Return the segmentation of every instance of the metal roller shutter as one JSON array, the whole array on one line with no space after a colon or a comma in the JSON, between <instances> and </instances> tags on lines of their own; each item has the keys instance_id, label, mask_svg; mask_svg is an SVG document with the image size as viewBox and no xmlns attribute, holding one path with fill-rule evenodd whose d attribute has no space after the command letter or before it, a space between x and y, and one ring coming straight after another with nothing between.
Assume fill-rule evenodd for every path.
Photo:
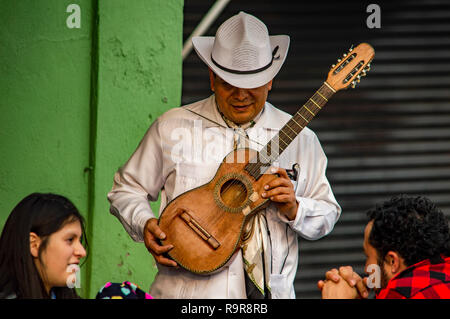
<instances>
[{"instance_id":1,"label":"metal roller shutter","mask_svg":"<svg viewBox=\"0 0 450 319\"><path fill-rule=\"evenodd\" d=\"M327 175L343 213L331 234L317 241L300 240L300 260L295 285L297 298L321 298L315 285L328 269L342 265L351 265L363 274L364 258L362 250L363 231L366 221L365 212L375 204L399 193L422 194L431 197L446 214L450 216L450 2L443 0L425 0L377 2L381 8L381 29L369 29L366 24L368 1L322 1L307 3L281 0L273 1L231 1L206 35L211 35L224 20L242 10L255 15L265 22L271 34L288 34L292 38L288 57L274 84L269 100L276 106L292 114L317 90L325 79L330 66L352 45L367 41L375 48L376 54L371 70L355 89L338 92L309 126L318 136L329 159ZM193 51L184 61L182 104L188 103L210 95L207 69ZM212 4L210 0L185 0L185 40Z\"/></svg>"}]
</instances>

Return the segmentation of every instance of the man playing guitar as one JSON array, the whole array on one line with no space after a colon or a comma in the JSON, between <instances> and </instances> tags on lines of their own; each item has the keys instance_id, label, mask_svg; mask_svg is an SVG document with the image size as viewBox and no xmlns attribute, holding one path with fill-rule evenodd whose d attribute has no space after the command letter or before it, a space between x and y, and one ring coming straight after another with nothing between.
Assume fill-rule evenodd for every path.
<instances>
[{"instance_id":1,"label":"man playing guitar","mask_svg":"<svg viewBox=\"0 0 450 319\"><path fill-rule=\"evenodd\" d=\"M210 85L214 94L208 98L182 107L171 109L156 120L150 127L135 152L127 162L115 175L113 188L108 195L111 206L111 213L116 216L133 239L144 243L157 262L158 271L149 293L156 298L295 298L293 283L298 265L298 235L310 240L318 239L330 233L341 212L325 174L327 159L314 132L305 127L290 143L269 170L269 174L277 174L254 196L269 200L268 205L246 221L240 245L223 266L208 274L198 274L182 267L169 255L175 245L164 243L168 236L161 228L147 200L156 201L161 191L161 212L175 198L210 181L214 176L223 158L232 151L242 147L248 147L259 150L291 119L290 115L276 108L267 101L268 94L272 87L272 82L285 60L289 45L289 36L269 36L266 26L254 16L241 12L223 23L218 29L215 37L201 37L193 38L194 49L209 68ZM291 180L285 170L296 164L300 167L295 180ZM192 205L201 205L201 198Z\"/></svg>"}]
</instances>

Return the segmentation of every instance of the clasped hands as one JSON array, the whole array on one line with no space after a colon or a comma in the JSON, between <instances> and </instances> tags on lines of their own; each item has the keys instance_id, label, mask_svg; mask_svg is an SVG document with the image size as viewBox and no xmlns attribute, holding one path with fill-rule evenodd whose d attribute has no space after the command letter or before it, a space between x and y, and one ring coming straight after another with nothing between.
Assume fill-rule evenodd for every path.
<instances>
[{"instance_id":1,"label":"clasped hands","mask_svg":"<svg viewBox=\"0 0 450 319\"><path fill-rule=\"evenodd\" d=\"M333 269L326 272L325 277L327 279L318 281L317 285L322 294L322 299L355 299L368 298L367 278L362 278L355 272L353 270L351 266L343 266L338 269Z\"/></svg>"}]
</instances>

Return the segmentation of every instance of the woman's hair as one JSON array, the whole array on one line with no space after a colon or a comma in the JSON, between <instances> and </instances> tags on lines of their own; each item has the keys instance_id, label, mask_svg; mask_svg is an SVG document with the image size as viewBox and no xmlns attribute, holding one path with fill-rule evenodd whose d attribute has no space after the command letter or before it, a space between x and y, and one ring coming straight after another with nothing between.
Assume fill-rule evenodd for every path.
<instances>
[{"instance_id":1,"label":"woman's hair","mask_svg":"<svg viewBox=\"0 0 450 319\"><path fill-rule=\"evenodd\" d=\"M4 298L10 295L15 295L19 298L34 299L46 298L50 297L46 290L32 257L30 250L30 232L37 234L42 240L38 253L39 259L46 247L49 236L56 232L69 223L79 221L82 229L82 238L86 247L86 238L83 218L72 202L63 196L51 194L32 193L18 203L9 216L4 226L0 239L0 298ZM79 298L75 290L67 287L54 287L52 290L58 298Z\"/></svg>"},{"instance_id":2,"label":"woman's hair","mask_svg":"<svg viewBox=\"0 0 450 319\"><path fill-rule=\"evenodd\" d=\"M432 201L425 197L421 196L412 196L400 195L394 197L390 200L378 205L367 212L369 221L373 221L371 232L369 236L369 242L376 250L380 261L384 261L384 258L389 251L396 251L404 260L406 265L409 266L426 259L438 257L441 254L448 256L450 251L450 234L448 222L444 214L436 206Z\"/></svg>"}]
</instances>

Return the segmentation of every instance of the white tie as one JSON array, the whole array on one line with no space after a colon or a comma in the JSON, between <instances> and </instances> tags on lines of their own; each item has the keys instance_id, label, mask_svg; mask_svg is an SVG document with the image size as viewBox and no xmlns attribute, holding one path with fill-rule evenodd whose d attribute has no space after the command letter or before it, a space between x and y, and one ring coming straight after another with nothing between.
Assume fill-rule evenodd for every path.
<instances>
[{"instance_id":1,"label":"white tie","mask_svg":"<svg viewBox=\"0 0 450 319\"><path fill-rule=\"evenodd\" d=\"M241 239L241 245L243 256L245 272L261 294L262 298L267 297L265 294L266 290L270 292L270 287L269 282L271 270L271 250L270 239L265 214L265 209L249 217L246 223ZM245 148L249 147L249 142L248 135L245 130L253 126L255 123L254 121L240 125L237 125L228 119L221 113L224 120L229 127L234 129L234 150L241 148Z\"/></svg>"}]
</instances>

